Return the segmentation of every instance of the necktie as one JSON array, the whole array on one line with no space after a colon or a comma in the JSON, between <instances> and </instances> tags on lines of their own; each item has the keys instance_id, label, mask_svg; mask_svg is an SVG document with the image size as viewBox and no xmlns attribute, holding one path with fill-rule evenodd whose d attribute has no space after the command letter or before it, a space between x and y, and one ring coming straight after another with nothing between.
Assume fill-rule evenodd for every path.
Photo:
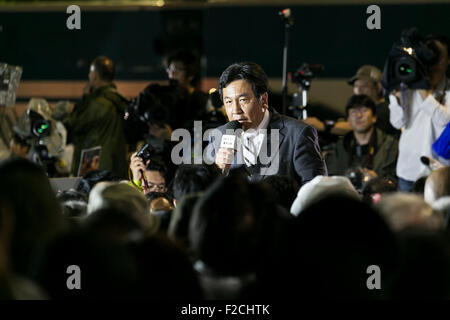
<instances>
[{"instance_id":1,"label":"necktie","mask_svg":"<svg viewBox=\"0 0 450 320\"><path fill-rule=\"evenodd\" d=\"M243 154L244 160L247 166L252 166L256 164L256 153L255 146L253 142L253 140L248 137L244 137L242 142L243 148Z\"/></svg>"}]
</instances>

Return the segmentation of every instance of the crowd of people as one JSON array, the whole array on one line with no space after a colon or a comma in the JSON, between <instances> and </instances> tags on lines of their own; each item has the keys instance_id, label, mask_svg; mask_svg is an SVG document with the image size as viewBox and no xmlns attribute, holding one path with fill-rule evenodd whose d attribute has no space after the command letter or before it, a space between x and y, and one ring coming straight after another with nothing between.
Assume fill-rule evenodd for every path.
<instances>
[{"instance_id":1,"label":"crowd of people","mask_svg":"<svg viewBox=\"0 0 450 320\"><path fill-rule=\"evenodd\" d=\"M212 107L213 99L198 89L199 64L192 54L180 50L167 58L167 72L172 84L163 88L151 85L131 101L119 93L114 84L115 62L104 56L96 58L90 66L89 81L81 100L75 104L61 103L44 114L41 107L31 108L28 134L46 143L45 124L58 122L66 131L67 143L73 143L73 159L65 175L81 176L71 188L58 189L53 182L63 176L61 159L54 159L49 148L46 154L16 124L10 135L11 156L0 161L0 299L59 299L142 298L158 300L243 299L288 299L309 298L354 299L450 298L450 160L434 152L432 146L450 123L450 88L447 74L450 45L446 37L433 35L425 40L439 50L439 60L429 68L430 89L393 92L387 98L382 95L381 71L370 65L362 66L348 82L354 90L345 107L345 120L328 127L323 119L311 118L298 120L279 113L270 103L268 79L262 67L252 62L234 63L226 68L219 78L218 93L222 106ZM171 132L181 128L193 132L194 121L215 119L217 129L205 145L205 162L175 165L172 158ZM317 137L323 132L340 136L331 149L323 150ZM82 155L98 145L101 152L90 158ZM435 167L424 164L421 156L433 162ZM48 172L51 160L56 161L55 170ZM35 150L38 161L29 155Z\"/></svg>"}]
</instances>

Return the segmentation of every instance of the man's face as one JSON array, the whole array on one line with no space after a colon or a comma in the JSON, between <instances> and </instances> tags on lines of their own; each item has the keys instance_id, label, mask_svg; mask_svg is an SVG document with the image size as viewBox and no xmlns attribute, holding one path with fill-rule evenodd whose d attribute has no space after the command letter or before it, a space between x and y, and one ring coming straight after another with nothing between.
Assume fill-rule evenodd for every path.
<instances>
[{"instance_id":1,"label":"man's face","mask_svg":"<svg viewBox=\"0 0 450 320\"><path fill-rule=\"evenodd\" d=\"M172 61L166 70L166 71L168 75L169 79L177 80L180 86L186 87L190 85L190 80L192 80L192 77L188 77L187 74L185 66L181 62L177 61Z\"/></svg>"},{"instance_id":2,"label":"man's face","mask_svg":"<svg viewBox=\"0 0 450 320\"><path fill-rule=\"evenodd\" d=\"M149 189L145 191L147 192L145 193L154 192L165 192L165 180L161 172L152 170L146 170L145 172L144 170L144 175L148 183L149 187Z\"/></svg>"},{"instance_id":3,"label":"man's face","mask_svg":"<svg viewBox=\"0 0 450 320\"><path fill-rule=\"evenodd\" d=\"M370 131L376 121L376 116L372 112L370 108L364 106L358 107L348 109L348 116L347 120L351 126L354 132L359 133L365 133Z\"/></svg>"},{"instance_id":4,"label":"man's face","mask_svg":"<svg viewBox=\"0 0 450 320\"><path fill-rule=\"evenodd\" d=\"M222 89L223 101L229 121L236 120L240 122L244 131L251 128L256 129L262 120L266 111L267 113L267 106L268 96L267 92L261 95L260 100L255 96L250 83L244 80L237 80L230 83Z\"/></svg>"},{"instance_id":5,"label":"man's face","mask_svg":"<svg viewBox=\"0 0 450 320\"><path fill-rule=\"evenodd\" d=\"M378 100L378 89L376 85L372 80L368 79L361 78L356 80L353 85L353 93L356 95L364 95L362 94L369 96L376 104Z\"/></svg>"}]
</instances>

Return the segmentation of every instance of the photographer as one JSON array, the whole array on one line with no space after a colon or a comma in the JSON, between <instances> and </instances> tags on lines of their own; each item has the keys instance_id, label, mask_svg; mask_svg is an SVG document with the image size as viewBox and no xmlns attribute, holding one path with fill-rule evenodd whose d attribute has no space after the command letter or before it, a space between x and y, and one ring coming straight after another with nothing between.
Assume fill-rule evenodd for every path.
<instances>
[{"instance_id":1,"label":"photographer","mask_svg":"<svg viewBox=\"0 0 450 320\"><path fill-rule=\"evenodd\" d=\"M396 90L389 97L390 121L395 128L402 129L399 145L399 157L397 163L397 174L399 178L399 189L403 191L409 191L417 179L428 174L430 170L420 162L420 157L424 156L435 159L445 164L450 165L448 161L434 155L431 147L434 141L440 136L450 119L450 82L446 75L449 62L449 39L443 35L433 34L425 37L425 44L437 56L434 64L427 66L427 73L429 80L429 90L415 89L408 89L403 92Z\"/></svg>"},{"instance_id":2,"label":"photographer","mask_svg":"<svg viewBox=\"0 0 450 320\"><path fill-rule=\"evenodd\" d=\"M156 157L152 159L142 156L140 152L136 152L132 154L130 164L130 171L132 175L130 178L130 184L136 187L142 191L146 194L152 192L166 192L166 179L167 169L164 163Z\"/></svg>"}]
</instances>

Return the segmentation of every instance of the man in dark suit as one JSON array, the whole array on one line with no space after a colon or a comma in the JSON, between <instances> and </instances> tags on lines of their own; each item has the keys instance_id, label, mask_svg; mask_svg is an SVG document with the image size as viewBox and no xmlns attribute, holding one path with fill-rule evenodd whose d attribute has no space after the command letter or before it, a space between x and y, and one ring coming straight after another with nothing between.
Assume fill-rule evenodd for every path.
<instances>
[{"instance_id":1,"label":"man in dark suit","mask_svg":"<svg viewBox=\"0 0 450 320\"><path fill-rule=\"evenodd\" d=\"M318 144L317 133L314 128L289 117L280 114L268 106L268 82L267 77L263 69L255 63L249 62L231 64L222 74L219 81L219 92L225 107L229 121L237 120L242 127L241 131L236 133L238 140L236 151L220 147L222 135L225 133L226 125L220 127L211 135L207 154L224 172L230 169L243 168L248 172L250 181L259 181L271 175L285 176L292 177L301 185L311 180L317 175L327 175L327 169Z\"/></svg>"}]
</instances>

